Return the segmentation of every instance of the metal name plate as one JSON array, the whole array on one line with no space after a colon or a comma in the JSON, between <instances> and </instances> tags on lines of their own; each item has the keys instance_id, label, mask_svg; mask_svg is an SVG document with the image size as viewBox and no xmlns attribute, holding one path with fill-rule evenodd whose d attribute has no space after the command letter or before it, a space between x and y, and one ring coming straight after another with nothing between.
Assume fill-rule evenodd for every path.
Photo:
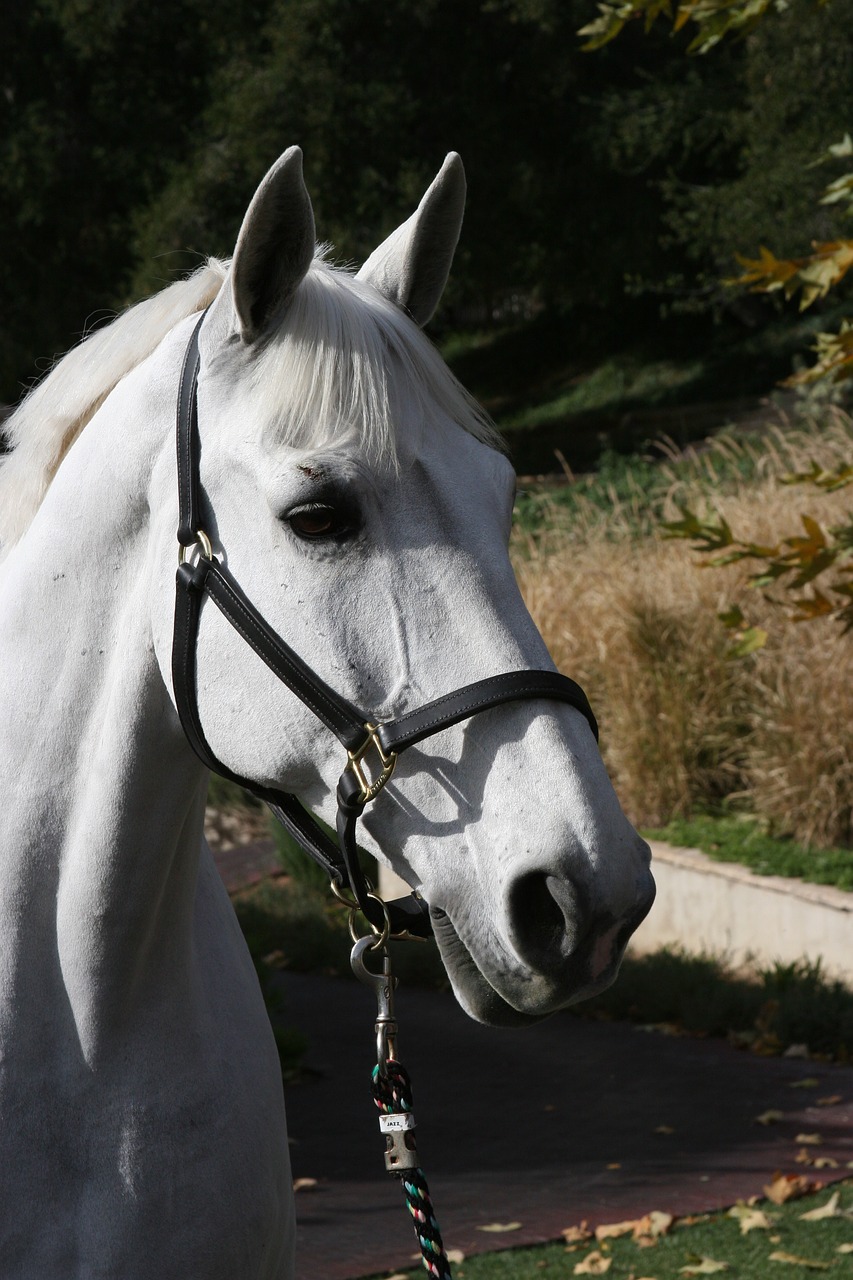
<instances>
[{"instance_id":1,"label":"metal name plate","mask_svg":"<svg viewBox=\"0 0 853 1280\"><path fill-rule=\"evenodd\" d=\"M415 1118L413 1113L392 1113L380 1115L379 1120L380 1129L382 1133L390 1133L411 1130L415 1128Z\"/></svg>"}]
</instances>

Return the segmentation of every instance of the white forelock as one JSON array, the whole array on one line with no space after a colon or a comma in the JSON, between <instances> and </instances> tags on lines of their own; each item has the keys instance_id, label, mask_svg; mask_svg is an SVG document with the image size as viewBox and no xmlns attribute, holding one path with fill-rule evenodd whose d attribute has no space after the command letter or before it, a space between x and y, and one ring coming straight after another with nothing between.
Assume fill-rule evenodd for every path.
<instances>
[{"instance_id":1,"label":"white forelock","mask_svg":"<svg viewBox=\"0 0 853 1280\"><path fill-rule=\"evenodd\" d=\"M290 303L281 326L258 354L254 372L255 391L261 399L261 413L283 444L311 451L348 438L357 440L359 449L373 464L395 463L401 423L408 434L437 413L493 447L502 448L486 413L453 376L430 341L402 310L347 270L329 265L321 248Z\"/></svg>"}]
</instances>

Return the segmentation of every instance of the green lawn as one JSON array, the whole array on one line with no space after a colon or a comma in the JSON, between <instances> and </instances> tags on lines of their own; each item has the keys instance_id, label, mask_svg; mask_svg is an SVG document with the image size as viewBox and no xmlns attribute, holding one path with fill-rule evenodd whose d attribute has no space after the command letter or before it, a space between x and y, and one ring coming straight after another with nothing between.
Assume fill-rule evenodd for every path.
<instances>
[{"instance_id":1,"label":"green lawn","mask_svg":"<svg viewBox=\"0 0 853 1280\"><path fill-rule=\"evenodd\" d=\"M453 1266L454 1280L538 1280L542 1277L607 1276L609 1280L685 1280L690 1276L718 1275L725 1280L808 1280L822 1273L841 1278L853 1275L853 1186L848 1183L779 1206L768 1201L677 1223L649 1244L636 1244L631 1234L601 1241L592 1240L567 1246L563 1243L491 1253L467 1258ZM828 1207L832 1215L809 1221L801 1215ZM405 1274L413 1280L425 1275L421 1269ZM744 1233L741 1223L750 1228Z\"/></svg>"}]
</instances>

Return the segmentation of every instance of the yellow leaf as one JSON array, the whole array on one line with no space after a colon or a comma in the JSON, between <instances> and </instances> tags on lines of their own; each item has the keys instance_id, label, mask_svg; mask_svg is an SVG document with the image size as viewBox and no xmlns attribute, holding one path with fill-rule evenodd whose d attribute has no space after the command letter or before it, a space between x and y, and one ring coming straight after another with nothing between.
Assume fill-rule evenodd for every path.
<instances>
[{"instance_id":1,"label":"yellow leaf","mask_svg":"<svg viewBox=\"0 0 853 1280\"><path fill-rule=\"evenodd\" d=\"M461 1264L465 1259L465 1253L459 1249L449 1249L445 1252L449 1262L456 1264Z\"/></svg>"},{"instance_id":2,"label":"yellow leaf","mask_svg":"<svg viewBox=\"0 0 853 1280\"><path fill-rule=\"evenodd\" d=\"M567 1243L576 1243L586 1241L592 1239L593 1235L592 1231L588 1228L586 1220L583 1220L579 1226L571 1226L562 1230L561 1234Z\"/></svg>"},{"instance_id":3,"label":"yellow leaf","mask_svg":"<svg viewBox=\"0 0 853 1280\"><path fill-rule=\"evenodd\" d=\"M600 1242L606 1239L618 1238L634 1232L639 1220L629 1220L616 1223L606 1224L602 1224L595 1228L595 1239Z\"/></svg>"},{"instance_id":4,"label":"yellow leaf","mask_svg":"<svg viewBox=\"0 0 853 1280\"><path fill-rule=\"evenodd\" d=\"M815 1260L811 1260L779 1250L769 1254L769 1260L776 1262L801 1266L808 1269L821 1270L828 1270L832 1264Z\"/></svg>"},{"instance_id":5,"label":"yellow leaf","mask_svg":"<svg viewBox=\"0 0 853 1280\"><path fill-rule=\"evenodd\" d=\"M766 1126L778 1122L784 1118L784 1113L779 1110L770 1109L755 1118L756 1123Z\"/></svg>"},{"instance_id":6,"label":"yellow leaf","mask_svg":"<svg viewBox=\"0 0 853 1280\"><path fill-rule=\"evenodd\" d=\"M843 1243L837 1247L836 1252L843 1254L848 1254L853 1253L853 1242L849 1243Z\"/></svg>"},{"instance_id":7,"label":"yellow leaf","mask_svg":"<svg viewBox=\"0 0 853 1280\"><path fill-rule=\"evenodd\" d=\"M840 1192L836 1191L824 1205L800 1215L800 1219L804 1221L820 1221L829 1218L845 1216L839 1211L838 1206L840 1198Z\"/></svg>"},{"instance_id":8,"label":"yellow leaf","mask_svg":"<svg viewBox=\"0 0 853 1280\"><path fill-rule=\"evenodd\" d=\"M477 1226L477 1230L488 1233L504 1233L516 1231L521 1228L522 1223L517 1221L508 1223L493 1223Z\"/></svg>"},{"instance_id":9,"label":"yellow leaf","mask_svg":"<svg viewBox=\"0 0 853 1280\"><path fill-rule=\"evenodd\" d=\"M794 1140L796 1143L804 1145L821 1145L823 1140L819 1133L800 1133Z\"/></svg>"},{"instance_id":10,"label":"yellow leaf","mask_svg":"<svg viewBox=\"0 0 853 1280\"><path fill-rule=\"evenodd\" d=\"M741 1233L746 1234L753 1230L760 1229L764 1230L769 1229L772 1225L771 1219L763 1211L739 1201L738 1203L729 1210L727 1216L732 1217L738 1220Z\"/></svg>"},{"instance_id":11,"label":"yellow leaf","mask_svg":"<svg viewBox=\"0 0 853 1280\"><path fill-rule=\"evenodd\" d=\"M299 1177L293 1180L293 1191L296 1192L316 1189L318 1185L318 1179L310 1177Z\"/></svg>"},{"instance_id":12,"label":"yellow leaf","mask_svg":"<svg viewBox=\"0 0 853 1280\"><path fill-rule=\"evenodd\" d=\"M730 1269L727 1262L714 1260L708 1257L698 1257L687 1265L679 1269L679 1273L689 1276L713 1274Z\"/></svg>"},{"instance_id":13,"label":"yellow leaf","mask_svg":"<svg viewBox=\"0 0 853 1280\"><path fill-rule=\"evenodd\" d=\"M794 1081L790 1082L788 1087L799 1089L810 1089L818 1087L820 1083L820 1079L813 1077L807 1077Z\"/></svg>"},{"instance_id":14,"label":"yellow leaf","mask_svg":"<svg viewBox=\"0 0 853 1280\"><path fill-rule=\"evenodd\" d=\"M647 1216L649 1223L648 1235L649 1233L654 1239L667 1234L675 1221L674 1215L664 1211L654 1210Z\"/></svg>"},{"instance_id":15,"label":"yellow leaf","mask_svg":"<svg viewBox=\"0 0 853 1280\"><path fill-rule=\"evenodd\" d=\"M573 1271L575 1275L601 1275L606 1273L612 1264L612 1258L607 1258L599 1251L595 1250L580 1262L575 1265Z\"/></svg>"},{"instance_id":16,"label":"yellow leaf","mask_svg":"<svg viewBox=\"0 0 853 1280\"><path fill-rule=\"evenodd\" d=\"M780 1205L785 1203L789 1200L801 1197L813 1189L813 1184L803 1175L786 1174L776 1173L770 1184L764 1186L765 1195L774 1203Z\"/></svg>"}]
</instances>

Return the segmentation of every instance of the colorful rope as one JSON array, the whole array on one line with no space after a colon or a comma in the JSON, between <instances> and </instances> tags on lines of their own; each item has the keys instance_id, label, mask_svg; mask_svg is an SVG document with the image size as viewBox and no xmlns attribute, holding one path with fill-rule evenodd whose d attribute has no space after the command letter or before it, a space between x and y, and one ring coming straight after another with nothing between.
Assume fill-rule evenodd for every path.
<instances>
[{"instance_id":1,"label":"colorful rope","mask_svg":"<svg viewBox=\"0 0 853 1280\"><path fill-rule=\"evenodd\" d=\"M425 1175L421 1167L393 1172L399 1179L421 1251L423 1264L428 1274L436 1280L452 1280L451 1271L435 1216ZM372 1083L374 1100L380 1112L387 1114L412 1112L413 1107L411 1082L405 1067L393 1058L386 1062L386 1073L382 1075L378 1066L374 1068Z\"/></svg>"}]
</instances>

